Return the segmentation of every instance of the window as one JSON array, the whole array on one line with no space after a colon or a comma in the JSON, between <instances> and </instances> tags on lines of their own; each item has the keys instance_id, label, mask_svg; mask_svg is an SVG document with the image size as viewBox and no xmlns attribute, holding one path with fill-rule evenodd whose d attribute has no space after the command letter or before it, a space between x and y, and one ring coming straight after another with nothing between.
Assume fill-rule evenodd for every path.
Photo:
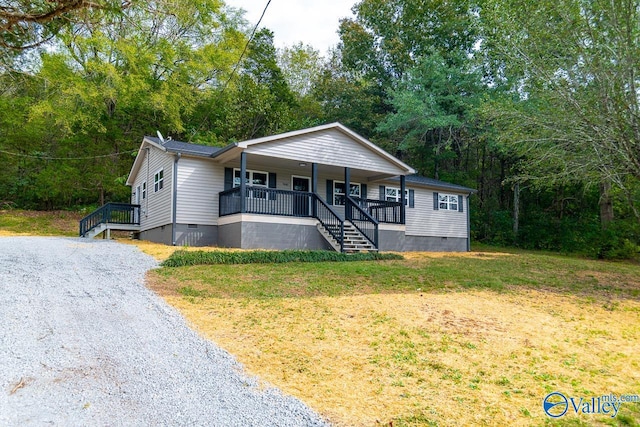
<instances>
[{"instance_id":1,"label":"window","mask_svg":"<svg viewBox=\"0 0 640 427\"><path fill-rule=\"evenodd\" d=\"M163 189L164 174L162 168L161 170L155 173L154 176L154 192L158 192L159 190Z\"/></svg>"},{"instance_id":2,"label":"window","mask_svg":"<svg viewBox=\"0 0 640 427\"><path fill-rule=\"evenodd\" d=\"M334 181L333 193L334 197L334 205L345 205L345 183L338 181ZM350 183L350 189L349 196L360 197L361 193L361 188L360 184L356 183Z\"/></svg>"},{"instance_id":3,"label":"window","mask_svg":"<svg viewBox=\"0 0 640 427\"><path fill-rule=\"evenodd\" d=\"M401 197L401 193L400 188L389 187L385 187L385 201L398 202L400 202ZM405 205L409 204L408 203L409 197L409 190L405 188Z\"/></svg>"},{"instance_id":4,"label":"window","mask_svg":"<svg viewBox=\"0 0 640 427\"><path fill-rule=\"evenodd\" d=\"M245 183L251 186L268 188L268 172L251 170L247 170L245 177ZM233 187L239 187L241 183L240 177L241 172L240 169L234 169L234 174ZM254 190L250 191L249 197L260 198L266 198L266 191Z\"/></svg>"},{"instance_id":5,"label":"window","mask_svg":"<svg viewBox=\"0 0 640 427\"><path fill-rule=\"evenodd\" d=\"M458 195L438 194L438 208L441 210L449 210L458 211Z\"/></svg>"},{"instance_id":6,"label":"window","mask_svg":"<svg viewBox=\"0 0 640 427\"><path fill-rule=\"evenodd\" d=\"M146 199L147 188L147 184L146 181L142 183L142 198L143 200Z\"/></svg>"}]
</instances>

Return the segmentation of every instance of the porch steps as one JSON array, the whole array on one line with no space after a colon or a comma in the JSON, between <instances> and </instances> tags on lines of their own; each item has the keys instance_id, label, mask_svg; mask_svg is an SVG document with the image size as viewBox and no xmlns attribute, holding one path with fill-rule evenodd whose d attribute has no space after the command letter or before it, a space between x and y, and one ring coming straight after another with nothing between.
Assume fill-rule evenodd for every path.
<instances>
[{"instance_id":1,"label":"porch steps","mask_svg":"<svg viewBox=\"0 0 640 427\"><path fill-rule=\"evenodd\" d=\"M81 236L87 238L91 239L95 237L103 232L108 228L106 223L100 223L100 224L88 231L85 235Z\"/></svg>"},{"instance_id":2,"label":"porch steps","mask_svg":"<svg viewBox=\"0 0 640 427\"><path fill-rule=\"evenodd\" d=\"M344 221L344 235L343 250L348 253L361 252L369 252L378 251L369 240L358 231L353 224L348 221ZM317 228L323 236L336 251L340 252L340 242L335 239L323 224L318 223ZM335 227L336 234L339 233L338 227Z\"/></svg>"},{"instance_id":3,"label":"porch steps","mask_svg":"<svg viewBox=\"0 0 640 427\"><path fill-rule=\"evenodd\" d=\"M129 231L136 232L140 230L140 226L136 225L127 224L107 223L100 223L82 236L81 237L92 239L106 231L106 238L109 239L111 230L118 231Z\"/></svg>"}]
</instances>

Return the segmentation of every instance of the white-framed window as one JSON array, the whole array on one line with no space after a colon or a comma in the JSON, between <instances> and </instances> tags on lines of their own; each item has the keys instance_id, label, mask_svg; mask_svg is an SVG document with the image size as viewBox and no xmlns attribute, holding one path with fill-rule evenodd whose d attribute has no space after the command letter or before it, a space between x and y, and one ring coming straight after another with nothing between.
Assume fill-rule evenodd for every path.
<instances>
[{"instance_id":1,"label":"white-framed window","mask_svg":"<svg viewBox=\"0 0 640 427\"><path fill-rule=\"evenodd\" d=\"M334 205L345 205L345 182L339 181L333 181L333 189ZM361 193L361 185L358 183L354 183L350 183L350 187L349 196L360 197Z\"/></svg>"},{"instance_id":2,"label":"white-framed window","mask_svg":"<svg viewBox=\"0 0 640 427\"><path fill-rule=\"evenodd\" d=\"M268 188L268 172L263 171L251 170L246 170L245 177L245 183L250 186ZM241 183L240 176L241 178L241 173L240 169L234 169L233 187L239 187ZM260 198L266 198L266 191L254 190L250 191L249 197Z\"/></svg>"},{"instance_id":3,"label":"white-framed window","mask_svg":"<svg viewBox=\"0 0 640 427\"><path fill-rule=\"evenodd\" d=\"M385 187L385 201L397 202L401 202L401 192L400 188L390 187ZM408 205L409 195L409 190L405 188L405 205Z\"/></svg>"},{"instance_id":4,"label":"white-framed window","mask_svg":"<svg viewBox=\"0 0 640 427\"><path fill-rule=\"evenodd\" d=\"M154 192L158 192L159 190L163 189L164 183L164 173L162 168L161 170L160 170L154 174Z\"/></svg>"},{"instance_id":5,"label":"white-framed window","mask_svg":"<svg viewBox=\"0 0 640 427\"><path fill-rule=\"evenodd\" d=\"M438 206L439 210L447 210L458 211L458 195L443 194L439 193L438 196Z\"/></svg>"},{"instance_id":6,"label":"white-framed window","mask_svg":"<svg viewBox=\"0 0 640 427\"><path fill-rule=\"evenodd\" d=\"M146 199L147 189L147 183L145 180L142 184L142 200Z\"/></svg>"}]
</instances>

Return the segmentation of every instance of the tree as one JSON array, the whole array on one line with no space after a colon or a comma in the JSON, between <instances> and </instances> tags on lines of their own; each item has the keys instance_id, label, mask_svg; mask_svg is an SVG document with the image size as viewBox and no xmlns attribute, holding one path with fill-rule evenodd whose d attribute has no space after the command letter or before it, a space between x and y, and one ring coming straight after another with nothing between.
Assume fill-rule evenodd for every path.
<instances>
[{"instance_id":1,"label":"tree","mask_svg":"<svg viewBox=\"0 0 640 427\"><path fill-rule=\"evenodd\" d=\"M0 45L7 49L20 50L28 49L39 45L52 39L62 27L72 22L86 20L97 12L107 12L120 11L128 7L132 2L123 0L10 0L4 5L0 6Z\"/></svg>"},{"instance_id":2,"label":"tree","mask_svg":"<svg viewBox=\"0 0 640 427\"><path fill-rule=\"evenodd\" d=\"M640 9L635 2L622 0L596 0L587 2L576 0L525 2L488 2L483 10L485 36L483 48L493 81L511 87L510 96L487 107L487 115L503 132L500 139L525 158L522 177L539 185L549 186L559 183L577 183L600 186L603 220L610 220L610 185L623 190L632 202L631 192L640 178L640 118L637 71L640 67Z\"/></svg>"},{"instance_id":3,"label":"tree","mask_svg":"<svg viewBox=\"0 0 640 427\"><path fill-rule=\"evenodd\" d=\"M310 93L313 85L318 79L322 70L322 58L317 50L313 49L311 45L305 45L301 42L290 47L286 47L278 51L278 63L291 90L299 96L304 97Z\"/></svg>"},{"instance_id":4,"label":"tree","mask_svg":"<svg viewBox=\"0 0 640 427\"><path fill-rule=\"evenodd\" d=\"M406 152L416 150L421 153L420 163L425 165L425 157L433 161L433 177L439 178L439 160L450 156L459 157L470 137L468 130L473 124L475 109L479 104L482 91L479 75L471 71L465 71L458 67L449 66L439 54L421 59L417 66L409 70L403 79L391 93L391 102L395 110L378 126L379 130L400 139L397 146L398 150Z\"/></svg>"},{"instance_id":5,"label":"tree","mask_svg":"<svg viewBox=\"0 0 640 427\"><path fill-rule=\"evenodd\" d=\"M134 3L120 14L104 15L99 22L76 22L60 30L50 43L53 48L41 53L39 69L29 79L30 97L24 99L22 114L26 125L11 134L0 132L0 146L12 147L13 139L23 140L37 129L46 129L47 133L25 146L26 152L17 151L35 164L28 178L39 192L29 192L28 203L45 208L128 199L128 190L121 182L131 166L131 156L143 134L154 134L157 128L176 137L193 128L190 122L194 107L206 92L214 90L226 80L246 40L234 21L226 18L217 0L181 2L177 10L174 2L165 0L148 3ZM17 78L12 84L18 85L3 95L3 101L11 103L17 93L23 91ZM12 111L0 111L0 119L11 119ZM6 164L16 164L16 159L2 157ZM16 73L7 72L4 76L6 81ZM7 184L7 188L14 188L17 182ZM4 150L13 154L16 150Z\"/></svg>"},{"instance_id":6,"label":"tree","mask_svg":"<svg viewBox=\"0 0 640 427\"><path fill-rule=\"evenodd\" d=\"M477 40L478 16L476 4L470 0L455 0L444 2L437 0L363 0L355 5L353 9L357 16L355 20L349 19L342 20L340 25L341 47L343 62L347 68L358 71L381 84L389 83L394 79L400 79L406 71L416 65L416 59L427 56L438 54L450 64L463 59L465 55L471 54Z\"/></svg>"},{"instance_id":7,"label":"tree","mask_svg":"<svg viewBox=\"0 0 640 427\"><path fill-rule=\"evenodd\" d=\"M291 91L277 62L276 50L273 44L273 33L265 28L256 32L248 47L248 53L243 65L243 71L234 87L234 99L228 119L234 126L234 138L241 139L249 139L290 130L296 127L294 110L297 104L294 95Z\"/></svg>"}]
</instances>

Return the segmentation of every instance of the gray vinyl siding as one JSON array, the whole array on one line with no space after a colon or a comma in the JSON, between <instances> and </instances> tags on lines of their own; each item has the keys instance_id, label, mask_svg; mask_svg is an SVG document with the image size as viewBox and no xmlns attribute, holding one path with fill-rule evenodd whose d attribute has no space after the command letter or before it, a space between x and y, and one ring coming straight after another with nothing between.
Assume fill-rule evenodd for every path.
<instances>
[{"instance_id":1,"label":"gray vinyl siding","mask_svg":"<svg viewBox=\"0 0 640 427\"><path fill-rule=\"evenodd\" d=\"M183 157L178 162L177 214L177 223L190 224L213 225L217 224L219 209L219 192L224 191L224 167L205 159Z\"/></svg>"},{"instance_id":2,"label":"gray vinyl siding","mask_svg":"<svg viewBox=\"0 0 640 427\"><path fill-rule=\"evenodd\" d=\"M247 153L279 158L343 167L347 167L384 173L389 173L395 175L402 174L403 170L395 166L378 154L339 131L334 129L326 130L270 142L250 146L246 149Z\"/></svg>"},{"instance_id":3,"label":"gray vinyl siding","mask_svg":"<svg viewBox=\"0 0 640 427\"><path fill-rule=\"evenodd\" d=\"M133 195L139 185L142 186L143 182L147 181L147 196L146 200L141 200L141 231L147 230L172 223L172 206L171 202L173 167L173 156L155 147L150 146L149 152L143 148L143 162L134 181L132 188L132 202L136 200ZM163 189L156 192L154 190L154 174L161 169L163 169L164 179Z\"/></svg>"},{"instance_id":4,"label":"gray vinyl siding","mask_svg":"<svg viewBox=\"0 0 640 427\"><path fill-rule=\"evenodd\" d=\"M414 190L415 208L406 208L406 236L425 236L446 237L467 238L467 198L463 195L464 212L445 210L433 210L433 194L435 190L419 188L406 187ZM441 193L452 194L457 194L450 192L440 191Z\"/></svg>"}]
</instances>

